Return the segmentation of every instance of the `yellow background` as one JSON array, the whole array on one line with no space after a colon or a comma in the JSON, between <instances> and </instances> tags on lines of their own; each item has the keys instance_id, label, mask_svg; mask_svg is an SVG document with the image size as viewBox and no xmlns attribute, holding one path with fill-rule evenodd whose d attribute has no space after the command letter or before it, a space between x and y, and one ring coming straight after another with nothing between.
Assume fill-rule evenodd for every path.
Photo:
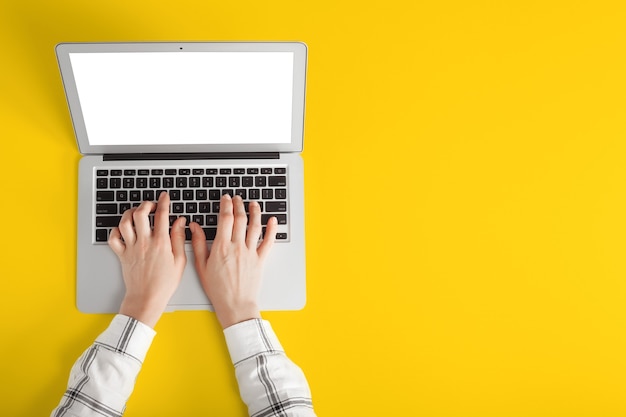
<instances>
[{"instance_id":1,"label":"yellow background","mask_svg":"<svg viewBox=\"0 0 626 417\"><path fill-rule=\"evenodd\" d=\"M1 1L0 122L1 257L0 350L2 415L47 415L63 394L71 364L108 324L112 315L84 315L75 309L76 193L78 153L53 50L55 44L64 41L189 40L302 40L309 45L305 146L308 303L304 311L266 313L291 358L305 370L319 416L626 416L626 221L626 142L626 9L617 1L269 1ZM245 416L220 330L213 315L203 311L165 314L127 410L127 416Z\"/></svg>"}]
</instances>

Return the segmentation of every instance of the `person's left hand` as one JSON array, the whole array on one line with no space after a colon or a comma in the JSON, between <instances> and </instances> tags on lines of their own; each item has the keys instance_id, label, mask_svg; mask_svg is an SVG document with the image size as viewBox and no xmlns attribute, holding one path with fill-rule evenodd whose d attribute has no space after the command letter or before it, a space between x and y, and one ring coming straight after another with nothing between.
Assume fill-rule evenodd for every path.
<instances>
[{"instance_id":1,"label":"person's left hand","mask_svg":"<svg viewBox=\"0 0 626 417\"><path fill-rule=\"evenodd\" d=\"M126 289L126 293L120 308L120 313L134 318L152 327L156 324L179 284L186 264L186 257L184 248L185 238L184 230L186 219L182 217L177 219L173 224L170 238L169 229L169 194L162 192L157 203L145 201L138 207L127 210L123 215L117 228L113 228L108 241L109 245L120 260ZM155 210L153 231L150 226L149 214Z\"/></svg>"}]
</instances>

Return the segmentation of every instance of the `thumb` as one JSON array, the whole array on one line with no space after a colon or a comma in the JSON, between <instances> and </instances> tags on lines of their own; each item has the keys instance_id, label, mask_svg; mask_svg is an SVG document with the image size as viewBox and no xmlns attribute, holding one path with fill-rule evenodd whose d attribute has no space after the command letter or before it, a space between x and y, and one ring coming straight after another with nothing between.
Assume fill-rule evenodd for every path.
<instances>
[{"instance_id":1,"label":"thumb","mask_svg":"<svg viewBox=\"0 0 626 417\"><path fill-rule=\"evenodd\" d=\"M196 223L191 223L190 227L192 234L192 246L195 258L195 265L198 270L203 266L206 261L208 257L208 249L206 241L206 236L204 230Z\"/></svg>"},{"instance_id":2,"label":"thumb","mask_svg":"<svg viewBox=\"0 0 626 417\"><path fill-rule=\"evenodd\" d=\"M183 262L183 267L186 262L186 256L184 247L185 241L185 231L186 217L179 217L174 223L170 233L170 236L172 248L172 252L176 263Z\"/></svg>"}]
</instances>

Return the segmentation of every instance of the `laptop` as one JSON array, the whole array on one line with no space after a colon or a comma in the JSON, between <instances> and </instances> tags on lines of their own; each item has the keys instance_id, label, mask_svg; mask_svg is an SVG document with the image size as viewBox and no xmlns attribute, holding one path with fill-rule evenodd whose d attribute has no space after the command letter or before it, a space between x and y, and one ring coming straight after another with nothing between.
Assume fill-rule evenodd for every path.
<instances>
[{"instance_id":1,"label":"laptop","mask_svg":"<svg viewBox=\"0 0 626 417\"><path fill-rule=\"evenodd\" d=\"M279 224L276 241L265 263L259 301L261 310L294 310L303 308L306 300L303 171L302 160L307 46L299 42L146 42L140 43L63 43L56 46L56 53L79 150L83 156L79 162L77 249L77 308L86 313L117 313L125 292L120 263L106 242L111 229L117 225L123 212L145 200L156 200L162 190L170 193L170 223L182 215L204 227L209 248L215 235L221 194L241 195L245 203L255 200L261 205L264 226L270 216L276 216ZM188 260L180 286L168 304L168 310L213 310L194 269L194 257L187 229L186 251Z\"/></svg>"}]
</instances>

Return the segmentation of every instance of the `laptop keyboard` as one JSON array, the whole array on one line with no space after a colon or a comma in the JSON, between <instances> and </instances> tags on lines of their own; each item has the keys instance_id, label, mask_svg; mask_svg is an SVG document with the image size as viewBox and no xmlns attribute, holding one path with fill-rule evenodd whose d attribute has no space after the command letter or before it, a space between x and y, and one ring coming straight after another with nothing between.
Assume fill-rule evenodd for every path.
<instances>
[{"instance_id":1,"label":"laptop keyboard","mask_svg":"<svg viewBox=\"0 0 626 417\"><path fill-rule=\"evenodd\" d=\"M188 226L191 221L196 222L203 228L208 240L212 241L215 237L221 196L225 194L242 196L247 213L249 201L257 201L261 207L263 234L270 217L277 216L278 224L277 242L289 241L288 218L287 166L256 166L244 167L238 166L209 168L191 167L136 168L123 166L119 167L96 168L94 174L95 188L94 243L106 244L112 228L117 226L124 211L137 206L143 201L156 201L162 191L168 192L171 200L169 221L171 226L178 217L183 216L187 218L186 239L191 240L191 233ZM151 224L153 224L153 214L151 214Z\"/></svg>"}]
</instances>

